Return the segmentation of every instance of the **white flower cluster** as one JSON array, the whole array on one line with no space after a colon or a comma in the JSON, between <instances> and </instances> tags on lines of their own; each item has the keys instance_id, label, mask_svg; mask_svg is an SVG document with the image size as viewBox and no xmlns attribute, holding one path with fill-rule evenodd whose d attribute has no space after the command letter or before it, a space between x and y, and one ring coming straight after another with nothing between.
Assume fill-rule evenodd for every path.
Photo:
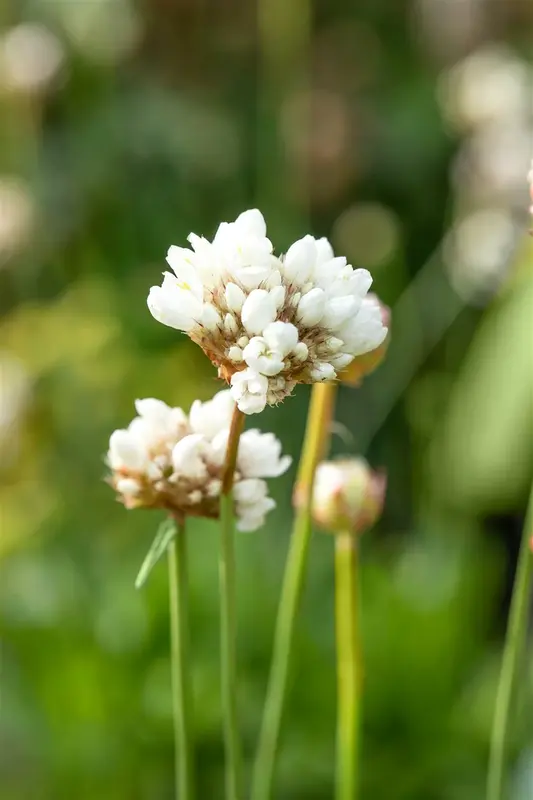
<instances>
[{"instance_id":1,"label":"white flower cluster","mask_svg":"<svg viewBox=\"0 0 533 800\"><path fill-rule=\"evenodd\" d=\"M112 473L109 481L126 507L158 507L178 515L218 517L225 456L231 419L235 405L229 390L218 392L209 402L194 401L188 415L179 408L171 408L160 400L151 398L135 401L137 415L126 429L116 431L111 435L107 461ZM266 513L276 505L268 495L268 487L265 479L283 474L290 467L291 457L281 455L281 442L272 434L249 429L240 436L233 490L238 529L245 531L255 530L263 524Z\"/></svg>"},{"instance_id":2,"label":"white flower cluster","mask_svg":"<svg viewBox=\"0 0 533 800\"><path fill-rule=\"evenodd\" d=\"M283 257L276 257L266 233L265 220L258 210L249 210L240 215L234 223L221 223L212 242L191 233L188 238L193 250L174 246L168 250L167 260L174 273L166 272L162 285L150 289L148 305L153 316L165 325L187 332L191 339L200 345L219 370L219 375L231 385L231 392L241 411L249 414L261 412L267 403L275 404L290 394L296 384L331 380L357 356L375 349L384 341L388 330L383 324L379 304L366 296L373 280L367 270L351 268L343 257L335 257L328 241L307 236L294 243Z\"/></svg>"}]
</instances>

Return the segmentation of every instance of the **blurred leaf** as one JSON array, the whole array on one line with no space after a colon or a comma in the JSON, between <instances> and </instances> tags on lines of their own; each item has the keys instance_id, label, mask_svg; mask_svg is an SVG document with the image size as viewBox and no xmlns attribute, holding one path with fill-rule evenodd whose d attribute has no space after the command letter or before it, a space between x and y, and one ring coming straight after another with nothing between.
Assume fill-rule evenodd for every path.
<instances>
[{"instance_id":1,"label":"blurred leaf","mask_svg":"<svg viewBox=\"0 0 533 800\"><path fill-rule=\"evenodd\" d=\"M166 551L170 543L178 531L174 518L166 518L160 525L150 548L141 566L135 582L135 588L140 589L144 584L153 568Z\"/></svg>"}]
</instances>

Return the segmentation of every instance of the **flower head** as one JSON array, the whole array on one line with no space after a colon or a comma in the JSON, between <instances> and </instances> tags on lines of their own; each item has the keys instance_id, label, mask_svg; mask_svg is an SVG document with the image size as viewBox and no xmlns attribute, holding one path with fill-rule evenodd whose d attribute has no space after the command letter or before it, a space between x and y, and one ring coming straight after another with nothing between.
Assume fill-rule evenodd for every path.
<instances>
[{"instance_id":1,"label":"flower head","mask_svg":"<svg viewBox=\"0 0 533 800\"><path fill-rule=\"evenodd\" d=\"M323 462L318 466L315 477L313 492L313 517L318 526L334 533L341 532L361 533L373 525L380 515L383 507L386 487L386 476L382 473L373 472L363 458L353 458L339 461ZM298 492L295 500L298 502Z\"/></svg>"},{"instance_id":2,"label":"flower head","mask_svg":"<svg viewBox=\"0 0 533 800\"><path fill-rule=\"evenodd\" d=\"M161 401L151 398L136 401L137 415L125 430L117 430L111 435L107 460L111 473L109 481L127 508L149 507L163 508L176 515L218 517L226 448L231 420L235 404L228 389L218 393L209 402L194 401L188 416L179 408L171 408ZM266 513L276 505L268 495L268 487L265 479L283 474L290 466L291 458L281 454L281 444L273 434L250 430L243 433L240 438L234 482L235 511L238 519L237 527L242 530L255 530L263 524Z\"/></svg>"},{"instance_id":3,"label":"flower head","mask_svg":"<svg viewBox=\"0 0 533 800\"><path fill-rule=\"evenodd\" d=\"M266 233L265 221L259 210L250 210L240 215L234 223L221 223L212 243L192 233L189 237L193 250L172 246L166 258L173 272L166 272L161 286L152 287L148 299L149 310L158 321L188 333L191 339L200 345L219 370L219 375L231 385L231 392L241 411L248 414L261 412L267 404L275 404L290 395L295 385L334 379L355 357L380 347L387 334L378 307L364 303L372 278L365 269L353 269L344 258L335 257L328 241L307 236L293 244L284 257L276 257Z\"/></svg>"}]
</instances>

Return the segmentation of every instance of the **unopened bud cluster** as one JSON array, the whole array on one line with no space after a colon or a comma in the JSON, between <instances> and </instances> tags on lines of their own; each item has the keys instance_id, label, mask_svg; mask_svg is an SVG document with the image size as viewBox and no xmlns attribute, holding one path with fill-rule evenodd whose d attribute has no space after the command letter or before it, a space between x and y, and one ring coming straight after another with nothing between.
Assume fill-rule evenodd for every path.
<instances>
[{"instance_id":1,"label":"unopened bud cluster","mask_svg":"<svg viewBox=\"0 0 533 800\"><path fill-rule=\"evenodd\" d=\"M364 458L352 458L343 460L323 462L318 466L315 477L313 492L312 512L315 523L322 529L335 533L362 533L373 525L381 514L385 498L386 484L386 475L371 470Z\"/></svg>"},{"instance_id":2,"label":"unopened bud cluster","mask_svg":"<svg viewBox=\"0 0 533 800\"><path fill-rule=\"evenodd\" d=\"M109 481L127 508L161 508L177 516L191 516L218 517L226 450L231 420L235 406L229 390L218 392L209 402L194 401L188 415L180 408L173 408L154 398L136 400L137 415L126 429L114 431L110 439L107 462L111 472ZM281 456L281 444L273 434L250 429L240 436L233 490L238 529L248 531L256 530L264 523L265 515L276 505L269 495L265 478L277 477L287 470L291 462L290 456Z\"/></svg>"},{"instance_id":3,"label":"unopened bud cluster","mask_svg":"<svg viewBox=\"0 0 533 800\"><path fill-rule=\"evenodd\" d=\"M212 242L193 234L188 237L193 249L171 246L166 259L174 272L166 272L161 286L151 287L147 303L153 316L162 323L185 332L199 345L218 368L219 376L231 384L231 392L240 410L247 414L262 412L266 404L275 404L290 395L296 383L310 383L332 380L358 356L375 350L385 341L387 330L378 300L367 294L373 280L366 269L353 269L343 257L335 257L329 241L308 235L294 243L283 257L274 256L272 242L267 238L264 218L258 210L250 210L240 215L234 223L221 223Z\"/></svg>"}]
</instances>

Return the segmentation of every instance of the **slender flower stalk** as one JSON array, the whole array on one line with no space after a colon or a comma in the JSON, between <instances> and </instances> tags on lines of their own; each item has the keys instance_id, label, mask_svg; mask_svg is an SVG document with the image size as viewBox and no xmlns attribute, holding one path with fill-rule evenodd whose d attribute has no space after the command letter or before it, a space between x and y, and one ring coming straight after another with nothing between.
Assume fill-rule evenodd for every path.
<instances>
[{"instance_id":1,"label":"slender flower stalk","mask_svg":"<svg viewBox=\"0 0 533 800\"><path fill-rule=\"evenodd\" d=\"M358 538L374 524L382 512L385 496L387 479L385 473L373 471L362 457L353 457L341 460L323 462L318 465L315 476L312 508L313 520L319 528L335 535L335 607L337 650L337 736L336 800L357 800L359 786L359 745L361 718L362 658L359 629L358 568Z\"/></svg>"},{"instance_id":2,"label":"slender flower stalk","mask_svg":"<svg viewBox=\"0 0 533 800\"><path fill-rule=\"evenodd\" d=\"M533 556L530 542L533 531L533 487L532 487L520 549L512 597L498 688L496 698L492 732L487 787L487 800L504 800L504 771L511 711L519 667L527 631L528 608L533 574Z\"/></svg>"},{"instance_id":3,"label":"slender flower stalk","mask_svg":"<svg viewBox=\"0 0 533 800\"><path fill-rule=\"evenodd\" d=\"M358 615L358 576L357 537L351 532L342 532L335 537L335 579L336 585L335 602L337 650L337 741L336 800L356 800L358 793L358 774L361 707L361 683L362 663Z\"/></svg>"},{"instance_id":4,"label":"slender flower stalk","mask_svg":"<svg viewBox=\"0 0 533 800\"><path fill-rule=\"evenodd\" d=\"M228 438L220 504L220 529L221 533L219 565L219 581L221 624L221 678L223 713L226 768L226 800L241 800L243 779L242 756L238 719L236 650L236 610L235 587L236 581L234 537L233 484L240 436L244 422L244 416L235 405Z\"/></svg>"},{"instance_id":5,"label":"slender flower stalk","mask_svg":"<svg viewBox=\"0 0 533 800\"><path fill-rule=\"evenodd\" d=\"M303 448L297 480L297 490L299 500L290 541L277 615L272 660L258 748L255 762L251 796L252 800L271 800L275 762L278 746L283 713L287 693L296 622L304 581L311 530L311 510L314 476L317 464L327 446L336 390L335 383L322 383L313 386Z\"/></svg>"},{"instance_id":6,"label":"slender flower stalk","mask_svg":"<svg viewBox=\"0 0 533 800\"><path fill-rule=\"evenodd\" d=\"M175 745L175 775L177 800L194 800L194 765L192 749L193 734L192 727L192 698L189 653L189 644L187 586L187 554L185 523L178 523L178 529L168 548L170 617L171 651L171 676Z\"/></svg>"}]
</instances>

